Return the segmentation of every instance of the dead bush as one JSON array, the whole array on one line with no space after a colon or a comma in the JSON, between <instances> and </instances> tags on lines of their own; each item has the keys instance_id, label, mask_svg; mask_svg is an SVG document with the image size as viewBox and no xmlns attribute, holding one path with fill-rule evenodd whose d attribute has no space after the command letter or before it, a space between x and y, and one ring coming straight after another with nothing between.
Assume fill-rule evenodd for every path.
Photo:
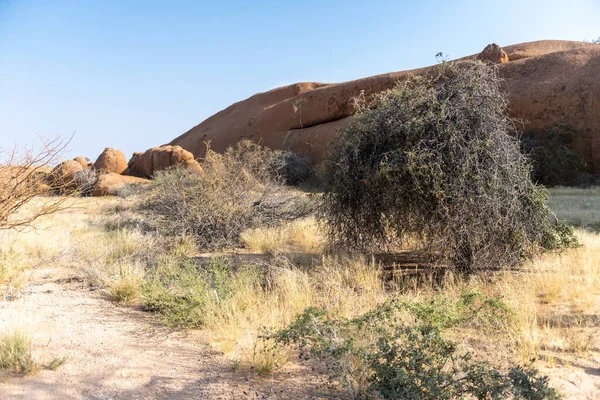
<instances>
[{"instance_id":1,"label":"dead bush","mask_svg":"<svg viewBox=\"0 0 600 400\"><path fill-rule=\"evenodd\" d=\"M47 198L36 203L34 207L25 213L19 211L28 204L35 197L47 195L49 188L45 180L52 166L70 141L57 137L51 140L43 141L36 147L15 147L11 149L0 149L0 230L9 229L17 229L29 227L38 218L58 211L65 207L65 198Z\"/></svg>"},{"instance_id":2,"label":"dead bush","mask_svg":"<svg viewBox=\"0 0 600 400\"><path fill-rule=\"evenodd\" d=\"M176 168L160 172L156 175L153 187L140 204L139 211L144 214L149 226L163 234L174 236L184 235L194 238L199 248L206 249L214 249L240 245L240 233L249 228L274 225L306 215L310 210L310 201L285 188L283 179L278 175L273 173L270 162L273 156L272 151L248 141L242 141L222 154L208 150L202 165L204 174L191 173L184 169Z\"/></svg>"}]
</instances>

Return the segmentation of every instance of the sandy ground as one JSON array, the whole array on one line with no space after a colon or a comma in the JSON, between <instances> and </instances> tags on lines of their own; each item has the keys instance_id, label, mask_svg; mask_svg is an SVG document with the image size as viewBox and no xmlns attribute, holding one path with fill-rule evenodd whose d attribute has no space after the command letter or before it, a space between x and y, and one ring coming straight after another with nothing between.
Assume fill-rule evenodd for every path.
<instances>
[{"instance_id":1,"label":"sandy ground","mask_svg":"<svg viewBox=\"0 0 600 400\"><path fill-rule=\"evenodd\" d=\"M227 359L209 347L199 331L174 331L154 322L151 315L129 307L116 306L108 300L101 290L92 290L82 277L69 270L35 270L31 280L18 299L8 302L0 302L0 324L18 320L33 336L35 358L44 364L56 356L66 357L66 363L55 371L46 369L35 375L23 378L12 377L0 385L0 399L165 399L318 398L298 376L307 376L301 367L291 367L274 378L262 379L247 373L233 372Z\"/></svg>"},{"instance_id":2,"label":"sandy ground","mask_svg":"<svg viewBox=\"0 0 600 400\"><path fill-rule=\"evenodd\" d=\"M154 321L151 315L130 307L120 307L109 301L103 290L92 290L84 278L72 270L55 268L35 270L28 285L14 301L0 303L0 323L22 321L19 325L33 334L35 359L45 364L57 356L66 357L66 363L55 371L46 369L35 375L23 378L12 377L0 385L0 399L116 399L272 399L337 398L329 391L316 391L318 387L323 388L322 379L319 385L303 366L290 366L273 378L263 379L248 373L234 372L226 358L211 348L201 332L172 330ZM543 373L550 375L553 383L569 399L594 400L600 398L600 359L596 353L587 360L557 359L557 368L542 368Z\"/></svg>"}]
</instances>

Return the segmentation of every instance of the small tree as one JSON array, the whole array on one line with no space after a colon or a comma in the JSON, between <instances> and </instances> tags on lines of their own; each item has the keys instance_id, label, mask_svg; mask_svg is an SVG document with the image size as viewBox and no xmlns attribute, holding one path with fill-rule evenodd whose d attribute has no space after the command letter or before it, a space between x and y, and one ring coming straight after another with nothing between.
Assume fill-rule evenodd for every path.
<instances>
[{"instance_id":1,"label":"small tree","mask_svg":"<svg viewBox=\"0 0 600 400\"><path fill-rule=\"evenodd\" d=\"M370 249L387 246L408 236L417 238L418 246L432 256L465 272L474 269L514 264L541 247L557 247L574 240L569 229L556 229L551 220L553 215L546 205L546 192L530 180L530 167L525 156L521 154L513 123L507 116L507 99L502 90L497 68L479 62L443 63L427 76L411 77L383 94L353 117L332 145L327 165L330 186L324 197L321 217L326 223L331 246L355 249Z\"/></svg>"},{"instance_id":2,"label":"small tree","mask_svg":"<svg viewBox=\"0 0 600 400\"><path fill-rule=\"evenodd\" d=\"M44 184L52 165L58 161L58 157L70 141L57 137L51 140L43 141L38 149L27 147L16 147L7 150L0 148L0 230L21 229L28 227L38 218L58 211L65 206L65 197L42 198L38 201L26 212L18 212L34 198L46 194L48 187Z\"/></svg>"}]
</instances>

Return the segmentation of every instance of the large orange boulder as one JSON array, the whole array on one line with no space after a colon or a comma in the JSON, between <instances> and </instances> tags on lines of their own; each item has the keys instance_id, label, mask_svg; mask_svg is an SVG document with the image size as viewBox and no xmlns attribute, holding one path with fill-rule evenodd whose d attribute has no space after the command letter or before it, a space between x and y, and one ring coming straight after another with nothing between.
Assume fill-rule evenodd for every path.
<instances>
[{"instance_id":1,"label":"large orange boulder","mask_svg":"<svg viewBox=\"0 0 600 400\"><path fill-rule=\"evenodd\" d=\"M66 160L54 167L47 178L48 184L51 188L61 192L75 191L78 187L78 180L77 174L84 171L84 167L78 162L74 160Z\"/></svg>"},{"instance_id":2,"label":"large orange boulder","mask_svg":"<svg viewBox=\"0 0 600 400\"><path fill-rule=\"evenodd\" d=\"M156 172L180 165L185 167L194 172L202 172L201 166L195 159L193 154L179 146L171 146L167 145L149 149L143 153L134 153L124 174L138 177L149 178L153 177Z\"/></svg>"},{"instance_id":3,"label":"large orange boulder","mask_svg":"<svg viewBox=\"0 0 600 400\"><path fill-rule=\"evenodd\" d=\"M111 148L106 148L94 163L94 167L100 174L107 173L115 173L120 174L124 172L127 167L127 159L122 151Z\"/></svg>"},{"instance_id":4,"label":"large orange boulder","mask_svg":"<svg viewBox=\"0 0 600 400\"><path fill-rule=\"evenodd\" d=\"M62 162L55 167L51 170L49 179L53 182L68 182L74 180L74 177L77 172L83 171L84 168L77 161L71 160L67 160Z\"/></svg>"},{"instance_id":5,"label":"large orange boulder","mask_svg":"<svg viewBox=\"0 0 600 400\"><path fill-rule=\"evenodd\" d=\"M477 60L485 62L489 62L493 64L500 64L509 62L509 58L505 51L501 47L495 43L492 43L485 47L483 51L477 56Z\"/></svg>"},{"instance_id":6,"label":"large orange boulder","mask_svg":"<svg viewBox=\"0 0 600 400\"><path fill-rule=\"evenodd\" d=\"M107 173L99 176L92 193L93 196L104 196L115 195L127 185L134 184L149 184L149 180L131 176L127 176L114 173Z\"/></svg>"},{"instance_id":7,"label":"large orange boulder","mask_svg":"<svg viewBox=\"0 0 600 400\"><path fill-rule=\"evenodd\" d=\"M83 168L87 168L89 164L88 160L85 157L79 156L73 159L73 160L77 162L82 165Z\"/></svg>"},{"instance_id":8,"label":"large orange boulder","mask_svg":"<svg viewBox=\"0 0 600 400\"><path fill-rule=\"evenodd\" d=\"M237 103L214 115L172 141L170 145L179 146L193 153L196 158L204 156L206 149L205 142L210 141L211 149L221 152L231 145L243 139L253 139L273 149L284 149L303 153L318 162L322 159L330 142L347 123L347 117L354 112L353 99L362 94L368 98L393 87L397 82L411 75L427 73L437 66L433 66L416 70L395 72L338 84L300 83L257 94ZM477 58L497 64L501 75L506 81L509 95L511 115L526 122L520 129L542 133L557 124L570 124L580 132L575 139L575 146L591 167L590 171L600 174L600 91L597 87L600 80L600 45L588 43L567 41L539 41L503 47L493 44L489 45L481 53L466 57L460 60L473 60Z\"/></svg>"}]
</instances>

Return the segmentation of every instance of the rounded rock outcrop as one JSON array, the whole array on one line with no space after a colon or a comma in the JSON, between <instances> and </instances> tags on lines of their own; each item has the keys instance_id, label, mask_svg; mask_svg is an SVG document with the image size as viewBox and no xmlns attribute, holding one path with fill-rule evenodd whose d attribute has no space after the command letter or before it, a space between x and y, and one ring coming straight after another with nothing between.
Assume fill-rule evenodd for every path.
<instances>
[{"instance_id":1,"label":"rounded rock outcrop","mask_svg":"<svg viewBox=\"0 0 600 400\"><path fill-rule=\"evenodd\" d=\"M478 55L476 59L480 61L487 62L494 64L501 64L509 62L509 58L506 52L500 46L495 43L493 43L486 46L482 52Z\"/></svg>"},{"instance_id":2,"label":"rounded rock outcrop","mask_svg":"<svg viewBox=\"0 0 600 400\"><path fill-rule=\"evenodd\" d=\"M99 176L97 181L94 186L92 195L97 197L104 196L117 195L119 190L129 184L145 184L150 182L148 180L136 177L122 175L114 173L107 173Z\"/></svg>"},{"instance_id":3,"label":"rounded rock outcrop","mask_svg":"<svg viewBox=\"0 0 600 400\"><path fill-rule=\"evenodd\" d=\"M74 160L66 160L54 167L47 177L47 182L51 189L62 192L74 191L78 189L78 183L77 174L82 172L84 168L80 163Z\"/></svg>"},{"instance_id":4,"label":"rounded rock outcrop","mask_svg":"<svg viewBox=\"0 0 600 400\"><path fill-rule=\"evenodd\" d=\"M127 160L124 154L121 150L116 150L112 148L106 148L100 155L97 160L93 163L95 170L101 174L110 173L115 173L120 174L124 172L127 167Z\"/></svg>"},{"instance_id":5,"label":"rounded rock outcrop","mask_svg":"<svg viewBox=\"0 0 600 400\"><path fill-rule=\"evenodd\" d=\"M89 166L89 162L88 161L85 157L80 156L76 157L72 160L78 162L83 168L87 168Z\"/></svg>"},{"instance_id":6,"label":"rounded rock outcrop","mask_svg":"<svg viewBox=\"0 0 600 400\"><path fill-rule=\"evenodd\" d=\"M152 178L156 172L180 165L185 167L194 172L202 172L201 166L195 159L192 153L178 146L171 146L167 145L149 149L142 153L135 153L130 160L128 167L124 174L137 177L146 178Z\"/></svg>"}]
</instances>

